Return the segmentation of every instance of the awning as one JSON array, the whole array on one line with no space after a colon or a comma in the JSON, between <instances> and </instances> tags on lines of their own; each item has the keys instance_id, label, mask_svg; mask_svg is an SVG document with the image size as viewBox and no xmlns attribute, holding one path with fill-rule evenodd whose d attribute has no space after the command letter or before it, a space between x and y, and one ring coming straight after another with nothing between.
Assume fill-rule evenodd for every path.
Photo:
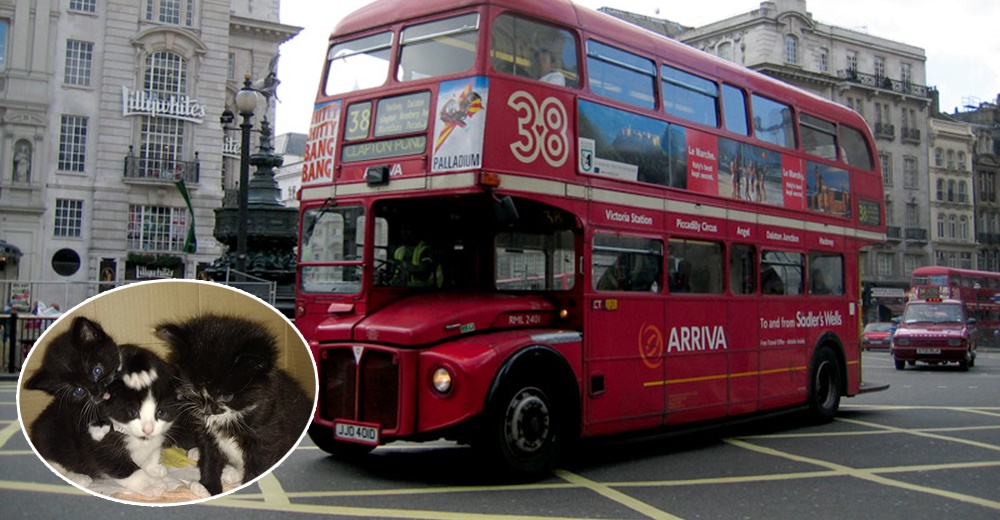
<instances>
[{"instance_id":1,"label":"awning","mask_svg":"<svg viewBox=\"0 0 1000 520\"><path fill-rule=\"evenodd\" d=\"M21 250L15 245L7 243L6 241L0 240L0 262L10 262L14 264L18 263L23 254Z\"/></svg>"}]
</instances>

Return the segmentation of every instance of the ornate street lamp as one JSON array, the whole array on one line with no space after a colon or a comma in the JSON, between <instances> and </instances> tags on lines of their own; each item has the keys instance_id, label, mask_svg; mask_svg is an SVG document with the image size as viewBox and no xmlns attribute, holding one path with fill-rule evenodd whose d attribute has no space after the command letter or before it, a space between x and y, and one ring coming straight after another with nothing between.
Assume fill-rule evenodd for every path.
<instances>
[{"instance_id":1,"label":"ornate street lamp","mask_svg":"<svg viewBox=\"0 0 1000 520\"><path fill-rule=\"evenodd\" d=\"M237 226L237 249L236 270L242 275L246 272L247 252L247 237L249 192L250 150L250 136L252 128L251 120L257 105L257 94L252 87L249 73L245 77L243 88L236 94L236 105L240 115L243 119L240 125L241 135L240 166L239 192Z\"/></svg>"}]
</instances>

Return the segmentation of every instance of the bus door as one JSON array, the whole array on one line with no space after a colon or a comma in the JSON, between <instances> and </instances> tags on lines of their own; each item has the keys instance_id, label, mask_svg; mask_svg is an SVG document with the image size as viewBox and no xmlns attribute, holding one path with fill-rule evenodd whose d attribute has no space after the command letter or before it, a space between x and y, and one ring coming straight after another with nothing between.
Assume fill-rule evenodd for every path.
<instances>
[{"instance_id":1,"label":"bus door","mask_svg":"<svg viewBox=\"0 0 1000 520\"><path fill-rule=\"evenodd\" d=\"M670 294L666 309L665 324L665 358L666 422L670 424L720 417L725 415L730 397L730 345L734 331L730 324L730 311L725 293L724 247L722 242L716 241L671 238L667 245L667 283Z\"/></svg>"},{"instance_id":2,"label":"bus door","mask_svg":"<svg viewBox=\"0 0 1000 520\"><path fill-rule=\"evenodd\" d=\"M665 394L662 383L664 375L664 315L663 240L633 236L597 233L593 236L591 256L591 285L593 290L587 300L585 324L585 429L589 435L661 426Z\"/></svg>"}]
</instances>

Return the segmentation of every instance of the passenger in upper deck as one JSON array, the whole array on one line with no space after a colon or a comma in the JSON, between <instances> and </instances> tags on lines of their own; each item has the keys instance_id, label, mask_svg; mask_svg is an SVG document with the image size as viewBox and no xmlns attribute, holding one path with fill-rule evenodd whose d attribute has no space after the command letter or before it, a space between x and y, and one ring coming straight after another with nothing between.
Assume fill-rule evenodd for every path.
<instances>
[{"instance_id":1,"label":"passenger in upper deck","mask_svg":"<svg viewBox=\"0 0 1000 520\"><path fill-rule=\"evenodd\" d=\"M558 63L558 57L549 49L542 47L538 47L535 52L535 60L538 70L538 75L537 79L544 82L554 84L561 86L566 86L566 77L557 69Z\"/></svg>"}]
</instances>

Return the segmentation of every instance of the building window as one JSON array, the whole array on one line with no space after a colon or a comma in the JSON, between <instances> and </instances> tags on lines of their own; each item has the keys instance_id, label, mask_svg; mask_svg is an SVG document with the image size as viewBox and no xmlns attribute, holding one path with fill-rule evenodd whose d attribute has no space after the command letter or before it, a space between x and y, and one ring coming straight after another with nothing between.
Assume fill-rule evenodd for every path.
<instances>
[{"instance_id":1,"label":"building window","mask_svg":"<svg viewBox=\"0 0 1000 520\"><path fill-rule=\"evenodd\" d=\"M892 186L893 182L892 167L891 154L885 153L879 153L879 157L883 180L883 184L886 186Z\"/></svg>"},{"instance_id":2,"label":"building window","mask_svg":"<svg viewBox=\"0 0 1000 520\"><path fill-rule=\"evenodd\" d=\"M958 152L957 166L959 171L966 171L966 154L962 150Z\"/></svg>"},{"instance_id":3,"label":"building window","mask_svg":"<svg viewBox=\"0 0 1000 520\"><path fill-rule=\"evenodd\" d=\"M946 222L944 214L938 214L937 221L937 237L940 239L944 239L946 235Z\"/></svg>"},{"instance_id":4,"label":"building window","mask_svg":"<svg viewBox=\"0 0 1000 520\"><path fill-rule=\"evenodd\" d=\"M912 156L904 157L904 188L917 189L919 186L919 181L917 169L917 159Z\"/></svg>"},{"instance_id":5,"label":"building window","mask_svg":"<svg viewBox=\"0 0 1000 520\"><path fill-rule=\"evenodd\" d=\"M734 47L732 42L727 41L719 44L716 49L718 56L728 61L735 62L734 53Z\"/></svg>"},{"instance_id":6,"label":"building window","mask_svg":"<svg viewBox=\"0 0 1000 520\"><path fill-rule=\"evenodd\" d=\"M879 253L877 256L877 276L891 276L895 271L893 264L894 255L890 253Z\"/></svg>"},{"instance_id":7,"label":"building window","mask_svg":"<svg viewBox=\"0 0 1000 520\"><path fill-rule=\"evenodd\" d=\"M183 251L187 230L187 208L181 208L156 206L129 205L128 238L127 247L134 250L151 251Z\"/></svg>"},{"instance_id":8,"label":"building window","mask_svg":"<svg viewBox=\"0 0 1000 520\"><path fill-rule=\"evenodd\" d=\"M885 58L877 55L874 59L874 75L880 80L886 77L886 69Z\"/></svg>"},{"instance_id":9,"label":"building window","mask_svg":"<svg viewBox=\"0 0 1000 520\"><path fill-rule=\"evenodd\" d=\"M922 256L918 255L904 255L904 273L911 273L915 269L923 266Z\"/></svg>"},{"instance_id":10,"label":"building window","mask_svg":"<svg viewBox=\"0 0 1000 520\"><path fill-rule=\"evenodd\" d=\"M235 62L236 58L235 57L235 53L228 53L228 65L227 76L229 80L235 80L235 69L236 67Z\"/></svg>"},{"instance_id":11,"label":"building window","mask_svg":"<svg viewBox=\"0 0 1000 520\"><path fill-rule=\"evenodd\" d=\"M87 42L72 40L67 40L65 68L64 71L64 83L68 85L85 86L90 86L91 82L94 44L91 42Z\"/></svg>"},{"instance_id":12,"label":"building window","mask_svg":"<svg viewBox=\"0 0 1000 520\"><path fill-rule=\"evenodd\" d=\"M940 148L936 148L934 154L935 166L939 168L943 167L943 150Z\"/></svg>"},{"instance_id":13,"label":"building window","mask_svg":"<svg viewBox=\"0 0 1000 520\"><path fill-rule=\"evenodd\" d=\"M960 255L960 261L959 268L964 269L973 269L972 254L968 252L961 252Z\"/></svg>"},{"instance_id":14,"label":"building window","mask_svg":"<svg viewBox=\"0 0 1000 520\"><path fill-rule=\"evenodd\" d=\"M911 64L907 63L901 63L900 68L900 79L904 86L905 87L909 87L912 82L912 68Z\"/></svg>"},{"instance_id":15,"label":"building window","mask_svg":"<svg viewBox=\"0 0 1000 520\"><path fill-rule=\"evenodd\" d=\"M949 180L947 184L947 202L956 202L955 196L956 188L956 184L954 180Z\"/></svg>"},{"instance_id":16,"label":"building window","mask_svg":"<svg viewBox=\"0 0 1000 520\"><path fill-rule=\"evenodd\" d=\"M846 52L845 60L846 58L846 66L847 70L856 73L858 69L858 55L856 51L850 50Z\"/></svg>"},{"instance_id":17,"label":"building window","mask_svg":"<svg viewBox=\"0 0 1000 520\"><path fill-rule=\"evenodd\" d=\"M945 183L944 179L937 179L936 184L936 201L944 201Z\"/></svg>"},{"instance_id":18,"label":"building window","mask_svg":"<svg viewBox=\"0 0 1000 520\"><path fill-rule=\"evenodd\" d=\"M85 172L86 148L88 117L63 115L61 119L59 146L58 169L64 171Z\"/></svg>"},{"instance_id":19,"label":"building window","mask_svg":"<svg viewBox=\"0 0 1000 520\"><path fill-rule=\"evenodd\" d=\"M185 122L178 119L150 116L143 116L141 122L140 166L144 177L160 178L178 169L184 158ZM186 94L187 85L186 78L186 63L182 57L172 52L163 51L152 54L147 59L143 90L164 98Z\"/></svg>"},{"instance_id":20,"label":"building window","mask_svg":"<svg viewBox=\"0 0 1000 520\"><path fill-rule=\"evenodd\" d=\"M829 72L829 52L827 48L820 48L818 58L819 62L818 66L820 71L825 72Z\"/></svg>"},{"instance_id":21,"label":"building window","mask_svg":"<svg viewBox=\"0 0 1000 520\"><path fill-rule=\"evenodd\" d=\"M69 7L69 11L74 11L90 13L96 13L96 0L70 0Z\"/></svg>"},{"instance_id":22,"label":"building window","mask_svg":"<svg viewBox=\"0 0 1000 520\"><path fill-rule=\"evenodd\" d=\"M920 227L920 217L919 205L915 203L908 203L906 207L906 227L915 229Z\"/></svg>"},{"instance_id":23,"label":"building window","mask_svg":"<svg viewBox=\"0 0 1000 520\"><path fill-rule=\"evenodd\" d=\"M948 239L954 240L958 237L957 220L956 215L950 215L948 223L949 223L948 230Z\"/></svg>"},{"instance_id":24,"label":"building window","mask_svg":"<svg viewBox=\"0 0 1000 520\"><path fill-rule=\"evenodd\" d=\"M953 150L947 150L946 154L947 160L947 170L955 170L955 155Z\"/></svg>"},{"instance_id":25,"label":"building window","mask_svg":"<svg viewBox=\"0 0 1000 520\"><path fill-rule=\"evenodd\" d=\"M959 218L959 239L964 242L967 242L969 239L969 220L967 216L964 215Z\"/></svg>"},{"instance_id":26,"label":"building window","mask_svg":"<svg viewBox=\"0 0 1000 520\"><path fill-rule=\"evenodd\" d=\"M9 20L0 20L0 71L6 71L6 57L7 39L7 35L9 24Z\"/></svg>"},{"instance_id":27,"label":"building window","mask_svg":"<svg viewBox=\"0 0 1000 520\"><path fill-rule=\"evenodd\" d=\"M958 181L958 202L964 204L969 203L968 198L967 185L965 181Z\"/></svg>"},{"instance_id":28,"label":"building window","mask_svg":"<svg viewBox=\"0 0 1000 520\"><path fill-rule=\"evenodd\" d=\"M785 40L785 62L791 64L798 64L798 38L793 35L786 35Z\"/></svg>"},{"instance_id":29,"label":"building window","mask_svg":"<svg viewBox=\"0 0 1000 520\"><path fill-rule=\"evenodd\" d=\"M54 237L81 237L83 201L72 199L56 199L54 228Z\"/></svg>"},{"instance_id":30,"label":"building window","mask_svg":"<svg viewBox=\"0 0 1000 520\"><path fill-rule=\"evenodd\" d=\"M193 26L194 4L195 0L146 0L146 20L151 21L168 24Z\"/></svg>"}]
</instances>

